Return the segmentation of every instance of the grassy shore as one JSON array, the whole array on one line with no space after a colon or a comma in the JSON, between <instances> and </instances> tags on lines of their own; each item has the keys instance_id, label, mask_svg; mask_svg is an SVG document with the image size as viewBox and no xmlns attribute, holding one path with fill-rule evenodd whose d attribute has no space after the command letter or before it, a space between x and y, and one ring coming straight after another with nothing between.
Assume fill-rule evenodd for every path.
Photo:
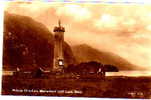
<instances>
[{"instance_id":1,"label":"grassy shore","mask_svg":"<svg viewBox=\"0 0 151 100\"><path fill-rule=\"evenodd\" d=\"M11 76L3 76L2 87L2 94L5 95L18 95L45 96L68 96L75 97L73 96L80 97L93 97L112 98L151 98L151 77L127 77L117 76L107 77L103 80L104 79L91 79L69 78L58 78L54 77L40 78L19 78Z\"/></svg>"}]
</instances>

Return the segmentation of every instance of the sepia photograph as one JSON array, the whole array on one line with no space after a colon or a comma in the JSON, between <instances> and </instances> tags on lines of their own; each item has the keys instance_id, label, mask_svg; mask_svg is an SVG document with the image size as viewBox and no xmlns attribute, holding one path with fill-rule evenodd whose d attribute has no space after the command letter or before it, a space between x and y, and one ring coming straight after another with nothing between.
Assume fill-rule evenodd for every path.
<instances>
[{"instance_id":1,"label":"sepia photograph","mask_svg":"<svg viewBox=\"0 0 151 100\"><path fill-rule=\"evenodd\" d=\"M80 3L34 2L25 2L16 0L15 2L5 2L4 11L3 30L3 47L2 86L1 90L3 95L26 96L71 97L107 98L120 98L151 99L151 5L135 4L111 4L99 3Z\"/></svg>"}]
</instances>

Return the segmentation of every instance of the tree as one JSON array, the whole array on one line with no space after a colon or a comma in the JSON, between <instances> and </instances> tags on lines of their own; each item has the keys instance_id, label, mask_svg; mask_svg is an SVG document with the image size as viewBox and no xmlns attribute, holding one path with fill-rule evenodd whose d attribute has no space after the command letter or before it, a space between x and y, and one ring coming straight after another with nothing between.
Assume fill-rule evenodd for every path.
<instances>
[{"instance_id":1,"label":"tree","mask_svg":"<svg viewBox=\"0 0 151 100\"><path fill-rule=\"evenodd\" d=\"M106 73L107 72L118 72L119 71L117 67L116 66L107 64L108 65L104 65Z\"/></svg>"}]
</instances>

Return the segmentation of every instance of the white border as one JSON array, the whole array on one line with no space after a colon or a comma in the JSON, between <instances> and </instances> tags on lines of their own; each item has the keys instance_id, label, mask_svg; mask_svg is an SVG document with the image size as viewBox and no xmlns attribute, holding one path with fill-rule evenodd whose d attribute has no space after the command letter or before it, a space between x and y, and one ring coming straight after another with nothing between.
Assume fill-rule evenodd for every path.
<instances>
[{"instance_id":1,"label":"white border","mask_svg":"<svg viewBox=\"0 0 151 100\"><path fill-rule=\"evenodd\" d=\"M3 53L2 55L3 49L3 20L4 16L3 18L4 12L3 14L4 8L4 2L0 2L0 95L1 93L1 89L2 85L1 87L2 79L2 63Z\"/></svg>"},{"instance_id":2,"label":"white border","mask_svg":"<svg viewBox=\"0 0 151 100\"><path fill-rule=\"evenodd\" d=\"M110 99L115 100L113 99L118 100L116 99L120 100L124 100L124 97L123 99L119 98L93 98L81 97L83 98L75 97L50 97L46 96L48 97L42 96L5 96L0 95L0 98L2 100L6 99L7 100L34 100L32 99L39 100L61 100L59 99L68 100L86 100L84 99L91 100L112 100ZM14 1L12 0L4 0L0 1L0 93L1 95L1 89L2 85L1 87L2 79L2 65L3 49L3 23L4 19L3 21L4 17L3 18L4 14L4 5L6 1ZM137 3L136 4L140 3L147 4L151 4L151 1L147 0L122 0L124 1L120 0L115 1L113 0L108 0L108 1L112 2L116 2L114 4L117 2L118 3L122 3L124 4L124 2L132 2L133 4ZM96 2L91 2L92 1L99 1L99 0L86 0L89 1L89 3L94 3ZM69 3L79 3L77 2L76 1L76 0L74 1L76 2L72 1ZM106 1L105 0L101 0L100 1L105 1L103 2L105 3L109 3L108 2L104 2ZM58 0L56 1L60 2ZM60 0L61 3L62 0ZM137 99L132 99L135 100ZM47 0L43 0L45 1ZM54 1L56 0L52 0ZM79 1L81 0L78 0Z\"/></svg>"}]
</instances>

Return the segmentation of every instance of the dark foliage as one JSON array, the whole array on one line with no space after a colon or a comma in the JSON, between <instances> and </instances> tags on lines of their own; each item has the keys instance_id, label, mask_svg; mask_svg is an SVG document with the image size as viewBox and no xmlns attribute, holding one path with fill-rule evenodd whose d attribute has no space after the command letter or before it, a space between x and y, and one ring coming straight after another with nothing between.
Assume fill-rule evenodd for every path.
<instances>
[{"instance_id":1,"label":"dark foliage","mask_svg":"<svg viewBox=\"0 0 151 100\"><path fill-rule=\"evenodd\" d=\"M119 71L117 67L112 65L104 65L106 73L107 72L118 72Z\"/></svg>"},{"instance_id":2,"label":"dark foliage","mask_svg":"<svg viewBox=\"0 0 151 100\"><path fill-rule=\"evenodd\" d=\"M65 70L65 72L69 72L81 74L84 74L92 72L97 73L97 70L98 72L99 68L103 68L103 65L100 63L93 61L89 61L91 62L84 62L76 65L72 65L74 64L68 66Z\"/></svg>"},{"instance_id":3,"label":"dark foliage","mask_svg":"<svg viewBox=\"0 0 151 100\"><path fill-rule=\"evenodd\" d=\"M87 73L92 72L97 73L97 72L99 69L100 68L106 72L118 72L119 71L117 67L112 65L104 65L98 62L94 61L89 61L91 62L83 62L79 64L75 65L72 64L68 66L65 70L66 72L77 73Z\"/></svg>"}]
</instances>

